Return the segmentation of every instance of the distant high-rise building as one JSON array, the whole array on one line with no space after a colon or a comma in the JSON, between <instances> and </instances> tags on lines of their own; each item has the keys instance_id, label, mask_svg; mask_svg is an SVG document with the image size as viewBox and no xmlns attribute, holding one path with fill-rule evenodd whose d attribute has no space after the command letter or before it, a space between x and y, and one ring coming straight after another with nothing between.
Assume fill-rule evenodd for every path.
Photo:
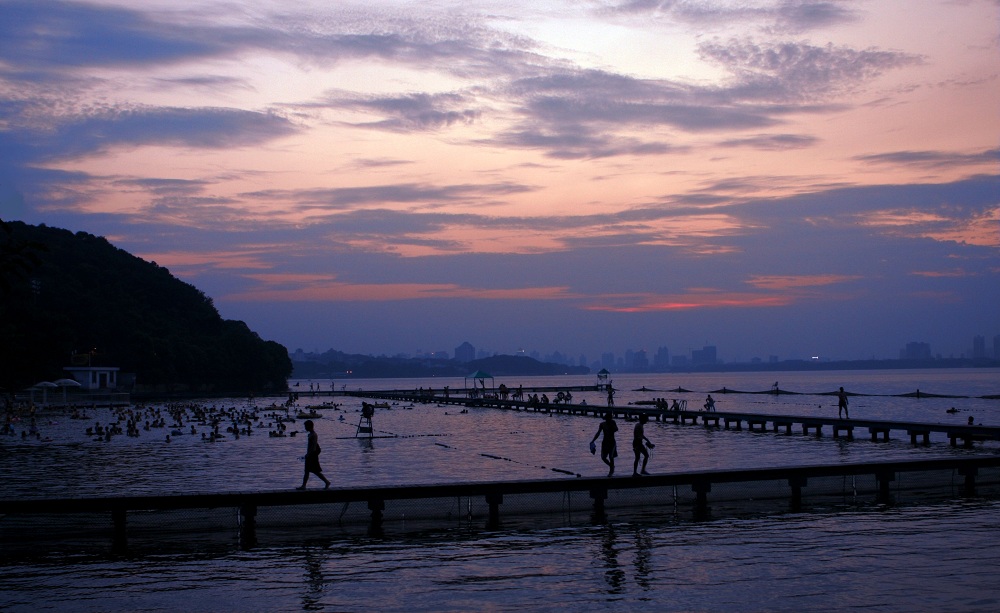
<instances>
[{"instance_id":1,"label":"distant high-rise building","mask_svg":"<svg viewBox=\"0 0 1000 613\"><path fill-rule=\"evenodd\" d=\"M976 335L973 339L973 348L972 355L973 359L982 359L986 358L986 352L985 337L981 335Z\"/></svg>"},{"instance_id":2,"label":"distant high-rise building","mask_svg":"<svg viewBox=\"0 0 1000 613\"><path fill-rule=\"evenodd\" d=\"M653 358L653 366L656 368L664 368L669 366L669 353L667 347L659 347Z\"/></svg>"},{"instance_id":3,"label":"distant high-rise building","mask_svg":"<svg viewBox=\"0 0 1000 613\"><path fill-rule=\"evenodd\" d=\"M602 353L601 360L601 367L606 369L610 369L614 368L615 364L615 355L611 352Z\"/></svg>"},{"instance_id":4,"label":"distant high-rise building","mask_svg":"<svg viewBox=\"0 0 1000 613\"><path fill-rule=\"evenodd\" d=\"M558 350L553 353L545 360L556 364L572 365L572 358L565 354L563 354Z\"/></svg>"},{"instance_id":5,"label":"distant high-rise building","mask_svg":"<svg viewBox=\"0 0 1000 613\"><path fill-rule=\"evenodd\" d=\"M713 365L717 363L717 350L715 346L706 346L699 350L692 350L692 363L695 365Z\"/></svg>"},{"instance_id":6,"label":"distant high-rise building","mask_svg":"<svg viewBox=\"0 0 1000 613\"><path fill-rule=\"evenodd\" d=\"M454 352L456 361L463 362L470 362L474 360L476 355L475 349L473 345L466 341L456 348Z\"/></svg>"},{"instance_id":7,"label":"distant high-rise building","mask_svg":"<svg viewBox=\"0 0 1000 613\"><path fill-rule=\"evenodd\" d=\"M1000 361L1000 335L998 335L993 337L993 358Z\"/></svg>"},{"instance_id":8,"label":"distant high-rise building","mask_svg":"<svg viewBox=\"0 0 1000 613\"><path fill-rule=\"evenodd\" d=\"M920 342L908 342L904 348L900 350L900 359L907 360L918 360L931 359L932 355L930 346L928 343Z\"/></svg>"},{"instance_id":9,"label":"distant high-rise building","mask_svg":"<svg viewBox=\"0 0 1000 613\"><path fill-rule=\"evenodd\" d=\"M633 354L633 357L631 367L637 370L648 370L649 366L649 361L645 350L639 350Z\"/></svg>"}]
</instances>

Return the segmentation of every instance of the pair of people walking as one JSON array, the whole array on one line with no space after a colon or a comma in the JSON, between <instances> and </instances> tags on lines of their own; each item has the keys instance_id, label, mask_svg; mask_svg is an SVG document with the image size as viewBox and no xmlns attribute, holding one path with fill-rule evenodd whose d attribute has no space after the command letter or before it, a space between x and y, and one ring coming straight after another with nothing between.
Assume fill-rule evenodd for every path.
<instances>
[{"instance_id":1,"label":"pair of people walking","mask_svg":"<svg viewBox=\"0 0 1000 613\"><path fill-rule=\"evenodd\" d=\"M618 430L618 426L614 420L613 413L608 411L590 443L591 452L596 454L596 440L601 436L601 460L609 466L608 478L614 475L615 467L614 459L618 456L615 434ZM648 416L640 415L638 422L634 428L632 445L634 454L633 476L648 475L646 468L649 458L649 450L656 446L645 436L644 427L648 420Z\"/></svg>"}]
</instances>

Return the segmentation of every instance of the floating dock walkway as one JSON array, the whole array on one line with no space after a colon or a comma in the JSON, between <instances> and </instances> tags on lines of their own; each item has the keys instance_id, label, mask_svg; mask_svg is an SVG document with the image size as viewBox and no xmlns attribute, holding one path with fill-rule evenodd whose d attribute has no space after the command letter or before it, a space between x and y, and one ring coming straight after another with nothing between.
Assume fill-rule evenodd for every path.
<instances>
[{"instance_id":1,"label":"floating dock walkway","mask_svg":"<svg viewBox=\"0 0 1000 613\"><path fill-rule=\"evenodd\" d=\"M670 410L643 405L607 406L564 403L539 404L521 400L506 400L495 398L468 398L435 394L431 395L400 391L343 392L344 395L398 402L446 404L507 410L601 417L610 411L616 418L636 419L642 414L655 421L672 421L678 424L701 424L705 426L742 430L744 422L750 431L767 431L769 426L775 432L783 431L788 435L799 429L806 435L822 436L825 428L836 438L842 436L853 441L855 429L867 429L872 441L888 441L892 432L904 432L914 444L929 445L931 433L945 434L953 447L961 440L964 447L971 447L974 443L989 440L1000 440L1000 427L899 421L782 415L696 410Z\"/></svg>"},{"instance_id":2,"label":"floating dock walkway","mask_svg":"<svg viewBox=\"0 0 1000 613\"><path fill-rule=\"evenodd\" d=\"M233 509L240 546L255 547L258 508L304 506L320 509L308 527L312 537L322 525L338 525L351 502L366 505L370 533L381 534L383 521L407 521L407 516L398 510L400 501L422 500L426 509L437 510L437 520L456 519L432 499L459 501L459 509L469 508L467 518L484 517L488 528L500 527L500 506L510 500L512 512L545 513L566 512L567 508L546 511L540 497L558 495L566 502L573 493L586 494L594 522L607 521L609 497L613 509L643 508L666 517L676 513L683 491L691 492L682 504L691 507L694 519L707 519L709 494L722 500L787 500L791 511L801 511L804 490L824 501L822 507L849 496L880 504L891 504L904 488L892 483L905 483L917 496L926 497L931 487L942 488L946 498L996 493L1000 480L1000 455L970 457L729 470L695 471L634 477L586 477L416 485L355 487L333 487L326 489L190 494L0 500L0 541L26 542L53 537L32 522L53 526L53 517L109 514L114 548L123 549L127 544L129 514L147 521L151 512L204 509ZM317 505L343 505L339 517L335 506L321 507ZM171 526L177 518L160 520ZM387 502L394 511L386 518Z\"/></svg>"}]
</instances>

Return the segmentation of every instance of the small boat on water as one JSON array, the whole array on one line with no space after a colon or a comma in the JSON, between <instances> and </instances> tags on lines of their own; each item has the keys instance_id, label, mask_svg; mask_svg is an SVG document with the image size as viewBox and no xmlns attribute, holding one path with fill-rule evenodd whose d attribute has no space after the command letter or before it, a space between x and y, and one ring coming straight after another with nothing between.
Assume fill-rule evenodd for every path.
<instances>
[{"instance_id":1,"label":"small boat on water","mask_svg":"<svg viewBox=\"0 0 1000 613\"><path fill-rule=\"evenodd\" d=\"M389 409L391 405L387 402L381 402L379 403L374 403L372 406L377 409Z\"/></svg>"},{"instance_id":2,"label":"small boat on water","mask_svg":"<svg viewBox=\"0 0 1000 613\"><path fill-rule=\"evenodd\" d=\"M318 419L322 418L322 414L315 411L303 412L305 411L301 411L296 414L297 419Z\"/></svg>"}]
</instances>

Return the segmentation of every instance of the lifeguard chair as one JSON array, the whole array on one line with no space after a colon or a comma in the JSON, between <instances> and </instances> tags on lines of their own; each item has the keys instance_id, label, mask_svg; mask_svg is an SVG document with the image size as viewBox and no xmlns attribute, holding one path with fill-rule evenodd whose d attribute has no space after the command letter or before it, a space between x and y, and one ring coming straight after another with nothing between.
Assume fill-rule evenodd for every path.
<instances>
[{"instance_id":1,"label":"lifeguard chair","mask_svg":"<svg viewBox=\"0 0 1000 613\"><path fill-rule=\"evenodd\" d=\"M606 389L610 372L606 369L602 368L597 374L597 390L600 391Z\"/></svg>"},{"instance_id":2,"label":"lifeguard chair","mask_svg":"<svg viewBox=\"0 0 1000 613\"><path fill-rule=\"evenodd\" d=\"M374 407L370 404L366 402L362 402L362 410L356 433L356 438L366 434L369 438L373 437L373 430L372 419L374 412Z\"/></svg>"}]
</instances>

